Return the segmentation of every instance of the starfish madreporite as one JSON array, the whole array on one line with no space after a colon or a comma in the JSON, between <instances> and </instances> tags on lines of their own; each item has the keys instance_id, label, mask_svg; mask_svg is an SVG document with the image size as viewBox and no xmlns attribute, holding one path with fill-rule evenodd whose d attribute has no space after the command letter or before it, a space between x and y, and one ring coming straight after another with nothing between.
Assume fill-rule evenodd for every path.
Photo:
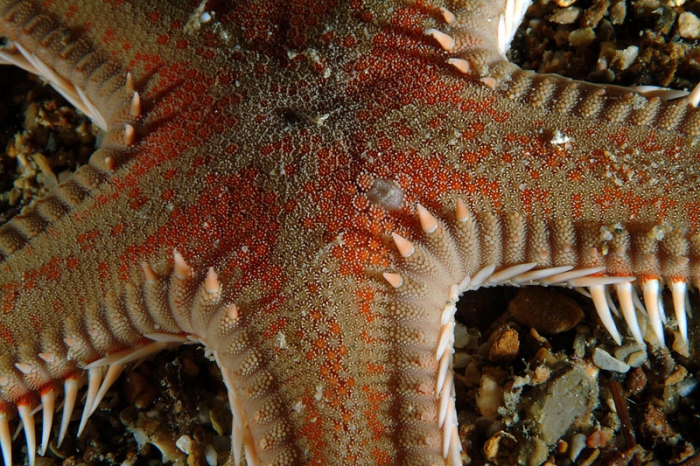
<instances>
[{"instance_id":1,"label":"starfish madreporite","mask_svg":"<svg viewBox=\"0 0 700 466\"><path fill-rule=\"evenodd\" d=\"M67 421L85 373L89 389L81 427L125 365L166 347L193 340L203 343L222 369L234 418L233 449L237 463L244 453L248 464L460 464L451 368L455 302L465 290L501 284L563 285L588 288L601 318L615 340L622 341L607 305L613 290L633 338L642 341L635 308L644 306L658 340L664 341L659 292L664 283L671 289L680 333L686 339L686 286L700 284L700 198L698 191L699 90L674 103L621 88L608 88L527 73L502 58L526 4L501 1L277 1L203 2L197 7L186 1L41 2L1 0L0 31L10 41L0 58L43 75L105 131L100 147L75 175L0 229L0 440L6 464L11 462L9 422L16 412L24 425L31 464L36 448L33 408L43 406L40 452L46 451L58 394L63 391Z\"/></svg>"}]
</instances>

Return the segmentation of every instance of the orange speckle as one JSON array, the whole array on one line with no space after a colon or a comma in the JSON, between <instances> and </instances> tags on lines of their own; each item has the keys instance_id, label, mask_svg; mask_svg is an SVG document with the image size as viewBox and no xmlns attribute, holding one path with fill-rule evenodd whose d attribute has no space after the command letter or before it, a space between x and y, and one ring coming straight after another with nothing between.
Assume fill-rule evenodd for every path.
<instances>
[{"instance_id":1,"label":"orange speckle","mask_svg":"<svg viewBox=\"0 0 700 466\"><path fill-rule=\"evenodd\" d=\"M155 23L160 21L161 19L161 13L156 10L152 10L147 16L148 20L151 22Z\"/></svg>"}]
</instances>

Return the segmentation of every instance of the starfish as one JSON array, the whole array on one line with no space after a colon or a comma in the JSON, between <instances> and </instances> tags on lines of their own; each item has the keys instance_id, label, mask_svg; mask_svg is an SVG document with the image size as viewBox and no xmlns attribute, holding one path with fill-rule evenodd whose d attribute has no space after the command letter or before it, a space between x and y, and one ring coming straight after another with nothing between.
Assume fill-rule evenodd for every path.
<instances>
[{"instance_id":1,"label":"starfish","mask_svg":"<svg viewBox=\"0 0 700 466\"><path fill-rule=\"evenodd\" d=\"M700 286L700 197L698 189L699 88L675 102L622 88L597 86L523 71L503 58L527 1L243 1L232 4L146 1L85 3L1 0L0 31L10 41L0 58L43 76L105 131L98 150L72 177L0 229L0 443L5 464L12 464L10 422L16 413L23 425L30 463L46 451L59 395L64 399L58 442L63 440L82 380L87 377L87 398L78 432L127 364L174 345L199 341L221 368L234 418L232 442L234 460L255 464L461 464L453 386L452 351L455 304L464 291L500 284L586 287L611 338L643 340L637 310L647 313L653 338L665 344L660 291L665 284L671 290L680 338L687 341L686 303L688 286ZM615 292L629 335L620 333L609 310ZM41 406L42 432L37 443L33 409Z\"/></svg>"}]
</instances>

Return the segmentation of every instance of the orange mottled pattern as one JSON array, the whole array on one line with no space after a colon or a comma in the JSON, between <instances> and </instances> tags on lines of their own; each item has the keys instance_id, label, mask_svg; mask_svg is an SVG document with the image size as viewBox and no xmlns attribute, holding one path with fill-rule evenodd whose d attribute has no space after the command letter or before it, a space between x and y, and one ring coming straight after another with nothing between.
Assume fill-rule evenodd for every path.
<instances>
[{"instance_id":1,"label":"orange mottled pattern","mask_svg":"<svg viewBox=\"0 0 700 466\"><path fill-rule=\"evenodd\" d=\"M1 0L0 28L85 91L108 122L107 137L92 161L98 167L108 155L115 164L69 210L0 262L0 373L17 372L13 366L83 326L85 309L104 309L106 296L124 297L128 286L143 286L143 262L165 277L170 273L174 248L182 254L198 281L213 267L222 286L222 300L237 305L245 347L254 350L271 379L266 390L275 394L297 462L305 464L399 464L422 456L429 463L442 460L440 435L432 410L421 420L404 418L408 401L400 394L408 385L419 392L414 402L435 404L432 388L438 362L412 355L390 332L397 318L382 272L396 268L399 260L391 241L392 231L412 240L420 234L414 206L419 202L438 216L453 211L458 197L476 214L520 212L528 219L612 225L622 222L632 230L663 222L684 227L690 236L700 233L700 199L697 192L700 146L679 132L551 112L513 100L445 64L448 56L424 30L444 25L437 2L323 0L211 2L212 20L198 23L197 1L23 1ZM81 37L113 72L83 70L42 47L42 37L22 28L22 18L45 14L47 23L70 30L70 37ZM146 340L127 342L114 336L74 357L74 362L49 374L51 379L66 377L78 367ZM391 209L371 199L375 180L389 180L402 190L403 203ZM142 114L129 116L129 93L122 87L129 71L142 102ZM38 384L0 393L6 402L15 403L43 388ZM253 431L261 456L271 443L265 426ZM121 136L126 121L136 129L135 143L127 147ZM213 335L199 335L223 353L228 348ZM555 132L565 133L571 144L551 144ZM240 390L243 402L257 403L254 391ZM412 441L395 434L413 425ZM410 380L399 379L403 371L416 376ZM438 339L426 330L425 342Z\"/></svg>"}]
</instances>

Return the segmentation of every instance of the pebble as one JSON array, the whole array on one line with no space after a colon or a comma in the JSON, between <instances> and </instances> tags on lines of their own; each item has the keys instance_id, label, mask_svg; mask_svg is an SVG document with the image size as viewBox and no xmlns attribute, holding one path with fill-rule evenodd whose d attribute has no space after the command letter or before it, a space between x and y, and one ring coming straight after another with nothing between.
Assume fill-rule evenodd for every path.
<instances>
[{"instance_id":1,"label":"pebble","mask_svg":"<svg viewBox=\"0 0 700 466\"><path fill-rule=\"evenodd\" d=\"M503 392L497 381L492 377L488 375L482 375L480 387L476 395L476 403L477 407L483 416L488 417L497 414L498 408L502 405L503 399Z\"/></svg>"},{"instance_id":2,"label":"pebble","mask_svg":"<svg viewBox=\"0 0 700 466\"><path fill-rule=\"evenodd\" d=\"M563 8L569 7L570 6L574 4L576 0L554 0L554 3Z\"/></svg>"},{"instance_id":3,"label":"pebble","mask_svg":"<svg viewBox=\"0 0 700 466\"><path fill-rule=\"evenodd\" d=\"M622 0L617 0L611 7L609 10L609 14L612 24L618 25L623 24L625 19L627 10L626 5L626 1Z\"/></svg>"},{"instance_id":4,"label":"pebble","mask_svg":"<svg viewBox=\"0 0 700 466\"><path fill-rule=\"evenodd\" d=\"M593 352L593 363L601 369L609 371L616 372L625 373L629 371L630 367L629 365L615 358L606 351L600 348L595 348Z\"/></svg>"},{"instance_id":5,"label":"pebble","mask_svg":"<svg viewBox=\"0 0 700 466\"><path fill-rule=\"evenodd\" d=\"M585 355L587 343L587 338L585 334L577 330L574 340L573 345L573 349L574 353L578 358L582 359Z\"/></svg>"},{"instance_id":6,"label":"pebble","mask_svg":"<svg viewBox=\"0 0 700 466\"><path fill-rule=\"evenodd\" d=\"M488 460L492 462L497 462L499 459L499 453L502 448L506 451L512 451L517 445L517 441L514 436L501 430L488 439L485 443L483 449L485 455Z\"/></svg>"},{"instance_id":7,"label":"pebble","mask_svg":"<svg viewBox=\"0 0 700 466\"><path fill-rule=\"evenodd\" d=\"M489 350L489 361L496 363L508 363L514 360L518 355L520 347L518 332L511 328L506 328L497 337L492 344Z\"/></svg>"},{"instance_id":8,"label":"pebble","mask_svg":"<svg viewBox=\"0 0 700 466\"><path fill-rule=\"evenodd\" d=\"M647 385L647 377L643 370L639 367L635 367L635 368L631 370L625 386L630 395L637 395L642 392Z\"/></svg>"},{"instance_id":9,"label":"pebble","mask_svg":"<svg viewBox=\"0 0 700 466\"><path fill-rule=\"evenodd\" d=\"M540 348L534 356L533 361L537 363L544 364L552 365L556 363L557 359L548 348Z\"/></svg>"},{"instance_id":10,"label":"pebble","mask_svg":"<svg viewBox=\"0 0 700 466\"><path fill-rule=\"evenodd\" d=\"M632 353L625 362L632 367L640 367L647 361L648 357L646 351L637 351L639 352Z\"/></svg>"},{"instance_id":11,"label":"pebble","mask_svg":"<svg viewBox=\"0 0 700 466\"><path fill-rule=\"evenodd\" d=\"M211 444L207 444L204 448L204 456L208 466L216 466L218 463L218 455L215 449Z\"/></svg>"},{"instance_id":12,"label":"pebble","mask_svg":"<svg viewBox=\"0 0 700 466\"><path fill-rule=\"evenodd\" d=\"M622 50L615 50L612 54L610 61L610 66L619 71L625 70L632 66L637 59L639 55L639 48L636 46L630 46Z\"/></svg>"},{"instance_id":13,"label":"pebble","mask_svg":"<svg viewBox=\"0 0 700 466\"><path fill-rule=\"evenodd\" d=\"M539 438L531 439L531 444L532 446L531 451L528 456L528 464L534 465L544 463L547 459L549 455L549 449L548 445ZM525 462L520 461L521 465Z\"/></svg>"},{"instance_id":14,"label":"pebble","mask_svg":"<svg viewBox=\"0 0 700 466\"><path fill-rule=\"evenodd\" d=\"M684 12L680 14L678 21L678 31L681 37L687 39L694 40L700 38L700 19L694 14L690 12Z\"/></svg>"},{"instance_id":15,"label":"pebble","mask_svg":"<svg viewBox=\"0 0 700 466\"><path fill-rule=\"evenodd\" d=\"M156 423L150 423L147 421L139 422L138 426L127 427L134 434L134 438L141 448L146 444L153 444L162 454L164 462L179 461L184 461L185 459L181 449L177 446L175 441L165 428ZM181 443L184 447L188 447L184 439ZM191 449L192 442L188 443Z\"/></svg>"},{"instance_id":16,"label":"pebble","mask_svg":"<svg viewBox=\"0 0 700 466\"><path fill-rule=\"evenodd\" d=\"M661 7L661 4L659 0L639 0L633 4L635 16L644 17L651 15L658 16L658 12Z\"/></svg>"},{"instance_id":17,"label":"pebble","mask_svg":"<svg viewBox=\"0 0 700 466\"><path fill-rule=\"evenodd\" d=\"M646 346L638 343L632 343L617 348L614 352L615 358L626 363L627 364L632 367L641 367L648 358L646 350Z\"/></svg>"},{"instance_id":18,"label":"pebble","mask_svg":"<svg viewBox=\"0 0 700 466\"><path fill-rule=\"evenodd\" d=\"M698 384L697 380L693 378L688 378L678 383L678 392L681 397L685 397L689 395L694 391Z\"/></svg>"},{"instance_id":19,"label":"pebble","mask_svg":"<svg viewBox=\"0 0 700 466\"><path fill-rule=\"evenodd\" d=\"M569 459L572 461L576 461L581 452L586 446L586 437L583 433L578 433L573 436L571 440Z\"/></svg>"},{"instance_id":20,"label":"pebble","mask_svg":"<svg viewBox=\"0 0 700 466\"><path fill-rule=\"evenodd\" d=\"M465 353L459 351L454 354L453 359L453 367L456 369L466 368L472 357Z\"/></svg>"},{"instance_id":21,"label":"pebble","mask_svg":"<svg viewBox=\"0 0 700 466\"><path fill-rule=\"evenodd\" d=\"M467 387L475 387L479 385L481 381L481 368L479 364L475 358L471 358L467 365L466 369L464 371L464 375L463 380Z\"/></svg>"},{"instance_id":22,"label":"pebble","mask_svg":"<svg viewBox=\"0 0 700 466\"><path fill-rule=\"evenodd\" d=\"M586 438L586 445L590 448L601 448L605 447L606 443L606 437L602 430L597 430L592 433Z\"/></svg>"},{"instance_id":23,"label":"pebble","mask_svg":"<svg viewBox=\"0 0 700 466\"><path fill-rule=\"evenodd\" d=\"M183 452L189 455L192 449L192 438L188 435L182 435L176 442L176 446Z\"/></svg>"},{"instance_id":24,"label":"pebble","mask_svg":"<svg viewBox=\"0 0 700 466\"><path fill-rule=\"evenodd\" d=\"M509 304L508 309L515 320L524 325L535 329L540 333L556 334L567 331L575 327L581 320L584 314L580 307L574 300L559 292L539 287L523 288Z\"/></svg>"},{"instance_id":25,"label":"pebble","mask_svg":"<svg viewBox=\"0 0 700 466\"><path fill-rule=\"evenodd\" d=\"M565 362L556 365L552 370L553 374L546 383L533 388L530 398L531 402L525 407L524 411L527 416L526 422L533 426L532 436L549 445L553 445L577 422L580 427L584 427L590 420L590 414L598 401L598 384L596 379L589 374L584 364Z\"/></svg>"},{"instance_id":26,"label":"pebble","mask_svg":"<svg viewBox=\"0 0 700 466\"><path fill-rule=\"evenodd\" d=\"M138 395L134 400L134 405L137 409L150 407L154 399L160 395L161 391L158 387L153 387L148 390Z\"/></svg>"},{"instance_id":27,"label":"pebble","mask_svg":"<svg viewBox=\"0 0 700 466\"><path fill-rule=\"evenodd\" d=\"M674 369L672 373L665 379L664 384L666 386L670 386L675 385L684 380L688 373L687 369L683 366L677 365Z\"/></svg>"},{"instance_id":28,"label":"pebble","mask_svg":"<svg viewBox=\"0 0 700 466\"><path fill-rule=\"evenodd\" d=\"M562 455L563 455L568 452L569 446L568 442L564 440L560 439L557 444L556 446L556 450L557 454Z\"/></svg>"},{"instance_id":29,"label":"pebble","mask_svg":"<svg viewBox=\"0 0 700 466\"><path fill-rule=\"evenodd\" d=\"M595 41L596 37L594 30L590 26L585 28L581 28L573 31L569 34L569 39L570 45L576 47L580 47L589 45Z\"/></svg>"},{"instance_id":30,"label":"pebble","mask_svg":"<svg viewBox=\"0 0 700 466\"><path fill-rule=\"evenodd\" d=\"M534 348L544 348L551 349L552 347L550 343L546 338L539 334L535 328L531 328L529 332L526 337L526 344L530 345Z\"/></svg>"},{"instance_id":31,"label":"pebble","mask_svg":"<svg viewBox=\"0 0 700 466\"><path fill-rule=\"evenodd\" d=\"M126 425L130 424L135 421L137 417L137 413L136 409L133 405L129 405L128 407L124 409L119 413L119 417L122 424Z\"/></svg>"},{"instance_id":32,"label":"pebble","mask_svg":"<svg viewBox=\"0 0 700 466\"><path fill-rule=\"evenodd\" d=\"M587 29L596 28L607 12L610 5L610 0L594 0L593 5L585 12L583 17L581 21L581 25Z\"/></svg>"},{"instance_id":33,"label":"pebble","mask_svg":"<svg viewBox=\"0 0 700 466\"><path fill-rule=\"evenodd\" d=\"M582 11L579 7L570 7L556 11L549 17L549 21L561 25L572 24L578 20L581 15Z\"/></svg>"},{"instance_id":34,"label":"pebble","mask_svg":"<svg viewBox=\"0 0 700 466\"><path fill-rule=\"evenodd\" d=\"M454 338L455 340L453 346L456 348L463 348L468 345L470 338L468 334L467 328L463 323L457 322L454 329Z\"/></svg>"}]
</instances>

